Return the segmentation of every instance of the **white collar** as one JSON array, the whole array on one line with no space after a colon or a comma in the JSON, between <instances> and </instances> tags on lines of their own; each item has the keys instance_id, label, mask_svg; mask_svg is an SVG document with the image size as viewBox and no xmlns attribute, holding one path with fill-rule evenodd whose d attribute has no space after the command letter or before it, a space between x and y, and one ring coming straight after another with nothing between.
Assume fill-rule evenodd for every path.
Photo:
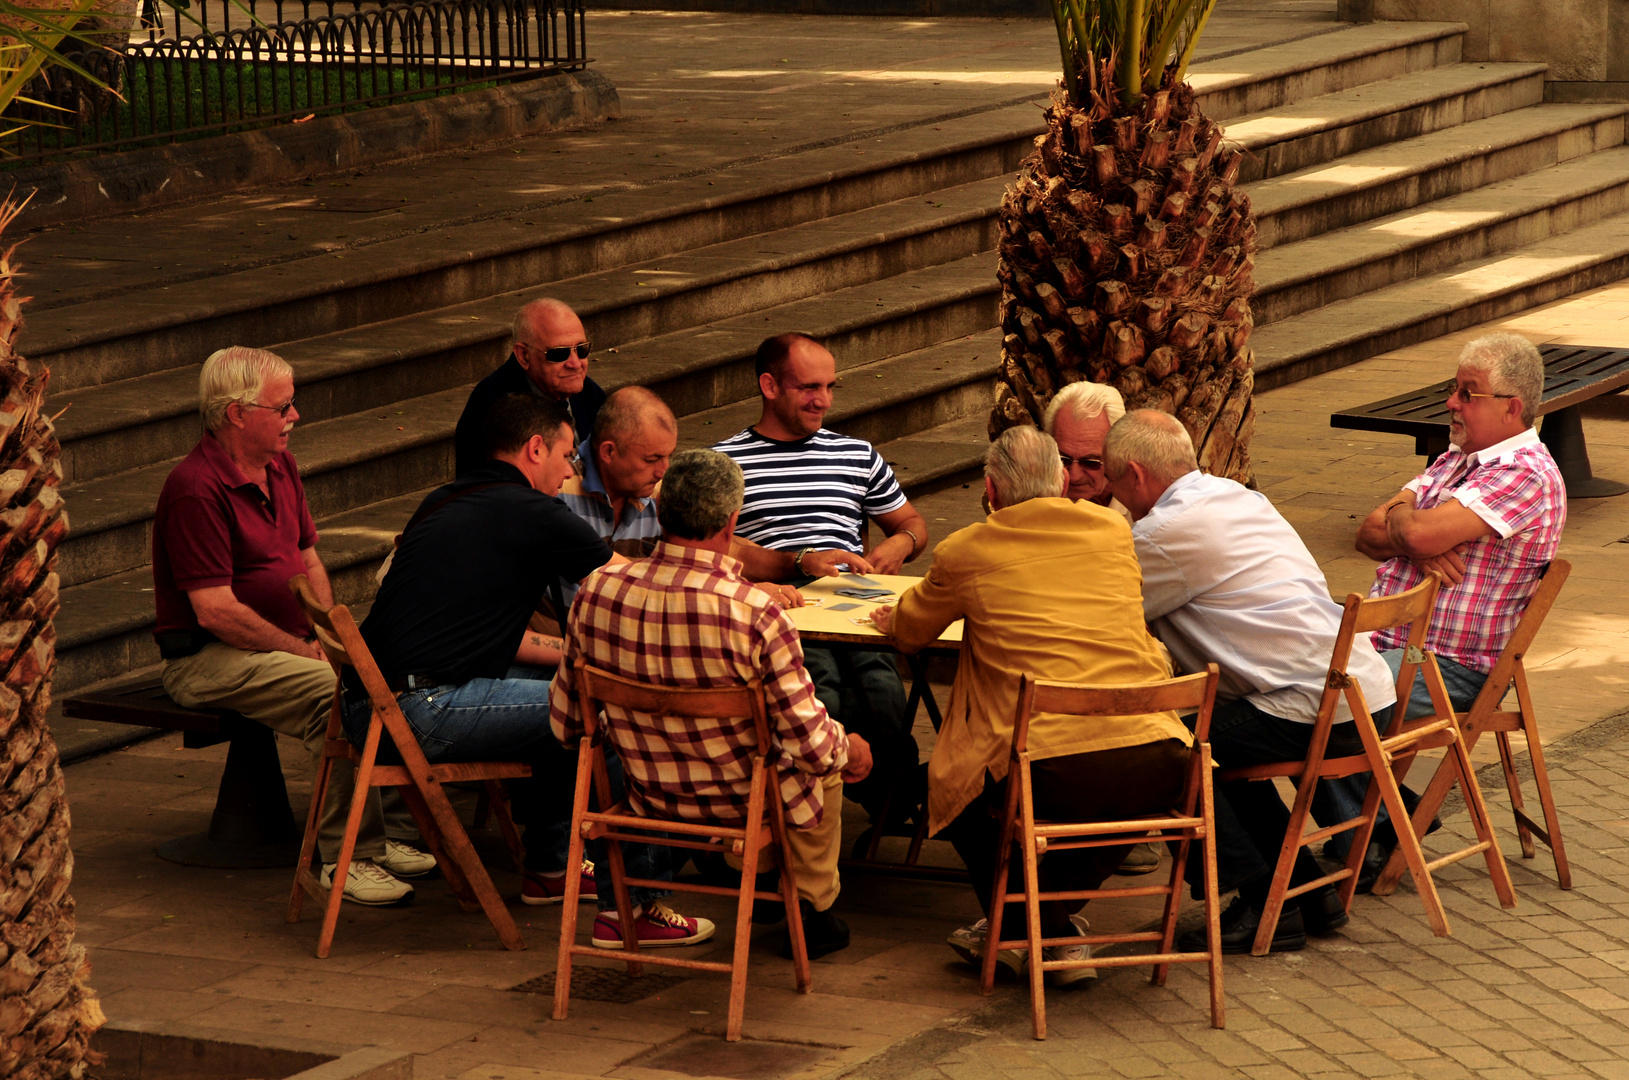
<instances>
[{"instance_id":1,"label":"white collar","mask_svg":"<svg viewBox=\"0 0 1629 1080\"><path fill-rule=\"evenodd\" d=\"M1530 426L1512 437L1475 452L1466 455L1468 467L1491 463L1506 463L1513 458L1516 450L1541 442L1536 429ZM1456 445L1450 449L1459 450Z\"/></svg>"}]
</instances>

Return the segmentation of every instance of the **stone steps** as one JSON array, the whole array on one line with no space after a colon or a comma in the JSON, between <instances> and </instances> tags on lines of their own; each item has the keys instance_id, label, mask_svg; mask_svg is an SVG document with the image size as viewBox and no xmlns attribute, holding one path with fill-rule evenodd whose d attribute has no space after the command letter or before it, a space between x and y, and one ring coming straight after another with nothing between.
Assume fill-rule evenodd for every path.
<instances>
[{"instance_id":1,"label":"stone steps","mask_svg":"<svg viewBox=\"0 0 1629 1080\"><path fill-rule=\"evenodd\" d=\"M1266 389L1350 364L1396 348L1519 311L1629 276L1629 213L1621 213L1593 223L1587 231L1587 244L1574 233L1561 233L1488 257L1457 264L1439 271L1340 301L1264 326L1252 336L1258 387Z\"/></svg>"},{"instance_id":2,"label":"stone steps","mask_svg":"<svg viewBox=\"0 0 1629 1080\"><path fill-rule=\"evenodd\" d=\"M1322 306L1583 227L1629 209L1629 147L1619 146L1363 223L1264 251L1258 256L1252 309L1258 327Z\"/></svg>"}]
</instances>

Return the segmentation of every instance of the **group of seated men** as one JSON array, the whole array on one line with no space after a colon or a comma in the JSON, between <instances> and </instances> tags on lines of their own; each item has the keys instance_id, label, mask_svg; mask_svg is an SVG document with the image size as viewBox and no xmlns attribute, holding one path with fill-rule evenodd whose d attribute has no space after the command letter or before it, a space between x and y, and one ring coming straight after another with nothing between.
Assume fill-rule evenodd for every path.
<instances>
[{"instance_id":1,"label":"group of seated men","mask_svg":"<svg viewBox=\"0 0 1629 1080\"><path fill-rule=\"evenodd\" d=\"M361 632L429 761L530 760L533 779L513 785L514 814L528 828L523 902L558 903L573 872L599 902L591 940L608 949L623 942L605 861L566 867L574 748L583 728L567 673L579 658L627 678L676 686L764 684L806 943L814 957L847 946L850 931L836 914L843 789L875 817L895 785L920 783L904 690L890 652L839 656L801 643L787 609L803 604L795 583L842 570L893 574L928 546L927 526L873 446L822 427L837 381L833 355L803 334L773 336L756 353L760 420L709 450L677 451L677 421L657 395L635 386L607 395L586 375L590 342L567 305L540 299L520 310L507 362L476 387L457 426L457 479L427 496L404 530ZM1222 767L1304 757L1341 615L1311 554L1264 495L1200 471L1186 430L1167 413L1125 410L1112 388L1077 382L1055 396L1041 429L1016 427L993 441L985 465L989 517L942 540L923 581L872 617L897 652L919 651L959 618L966 624L952 697L926 773L928 830L954 844L987 911L1018 681L1022 674L1069 682L1139 684L1216 662L1224 673L1209 738ZM286 583L304 573L323 602L332 598L287 435L298 418L290 367L268 351L231 347L208 358L199 385L206 434L167 480L154 520L154 577L165 687L179 704L232 708L321 750L335 679ZM1380 562L1374 593L1401 592L1435 569L1445 577L1429 639L1459 710L1473 700L1556 548L1567 510L1560 475L1532 428L1543 365L1526 340L1497 334L1466 346L1450 400L1452 448L1362 522L1357 548ZM1160 714L1090 722L1037 717L1035 795L1039 815L1101 820L1168 808L1182 787L1193 738L1182 717ZM656 818L733 823L744 815L751 723L667 722L611 711L607 757L616 796ZM1216 788L1220 885L1239 894L1222 921L1224 949L1249 950L1289 815L1270 784L1240 781ZM370 795L343 895L357 903L395 904L412 898L406 879L433 871L398 800ZM696 944L714 933L710 921L672 911L660 891L634 891L637 939L645 946ZM1382 725L1390 717L1402 641L1360 638L1349 667ZM1307 893L1280 918L1273 948L1291 950L1347 921L1333 889ZM1128 848L1051 854L1041 865L1048 888L1092 889L1123 866ZM336 856L352 784L340 775L321 813L320 852ZM670 879L669 848L623 845L631 876ZM1361 779L1321 791L1319 813L1351 817L1364 792ZM346 731L360 742L371 719L365 691L343 684ZM1043 936L1067 936L1085 919L1057 903L1043 907ZM950 935L953 949L974 959L990 930L983 919ZM1350 713L1338 714L1329 753L1359 749ZM1390 854L1389 825L1366 854L1371 879ZM1002 937L1022 937L1021 909L1010 905ZM1092 974L1081 968L1047 973L1061 983ZM999 959L1017 973L1028 959L1013 951ZM1317 875L1305 853L1292 881ZM883 534L866 547L868 520Z\"/></svg>"}]
</instances>

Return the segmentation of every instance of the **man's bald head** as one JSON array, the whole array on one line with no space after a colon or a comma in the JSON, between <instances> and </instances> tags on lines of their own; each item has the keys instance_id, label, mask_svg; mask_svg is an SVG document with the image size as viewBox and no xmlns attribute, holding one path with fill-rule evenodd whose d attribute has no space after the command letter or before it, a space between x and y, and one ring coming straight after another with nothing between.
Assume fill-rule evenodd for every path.
<instances>
[{"instance_id":1,"label":"man's bald head","mask_svg":"<svg viewBox=\"0 0 1629 1080\"><path fill-rule=\"evenodd\" d=\"M613 392L597 412L590 440L590 449L607 494L614 499L649 498L664 476L677 442L677 426L673 412L659 396L644 387L628 386Z\"/></svg>"},{"instance_id":2,"label":"man's bald head","mask_svg":"<svg viewBox=\"0 0 1629 1080\"><path fill-rule=\"evenodd\" d=\"M588 339L580 319L567 304L552 298L541 298L527 303L517 312L512 329L511 353L539 391L557 400L564 400L582 391L587 369ZM548 350L569 349L580 344L559 362L549 362Z\"/></svg>"},{"instance_id":3,"label":"man's bald head","mask_svg":"<svg viewBox=\"0 0 1629 1080\"><path fill-rule=\"evenodd\" d=\"M1191 439L1185 427L1174 416L1157 410L1143 409L1129 412L1111 428L1104 446L1104 471L1114 495L1137 520L1146 515L1173 482L1199 468Z\"/></svg>"}]
</instances>

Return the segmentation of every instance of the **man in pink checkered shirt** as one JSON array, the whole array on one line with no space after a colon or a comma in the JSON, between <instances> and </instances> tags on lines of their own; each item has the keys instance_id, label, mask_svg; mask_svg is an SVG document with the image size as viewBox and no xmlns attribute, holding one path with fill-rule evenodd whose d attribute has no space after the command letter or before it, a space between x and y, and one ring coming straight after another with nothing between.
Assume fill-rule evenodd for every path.
<instances>
[{"instance_id":1,"label":"man in pink checkered shirt","mask_svg":"<svg viewBox=\"0 0 1629 1080\"><path fill-rule=\"evenodd\" d=\"M1366 555L1382 560L1370 595L1392 595L1419 584L1431 568L1446 578L1435 607L1426 647L1437 656L1456 711L1468 709L1515 628L1559 544L1567 512L1565 486L1555 462L1533 428L1534 410L1542 398L1543 364L1538 350L1526 339L1510 334L1494 334L1472 341L1461 353L1455 387L1448 397L1450 448L1422 474L1366 517L1355 544ZM1374 642L1397 671L1405 636L1394 631L1375 635ZM1417 681L1409 713L1430 708L1422 681Z\"/></svg>"},{"instance_id":2,"label":"man in pink checkered shirt","mask_svg":"<svg viewBox=\"0 0 1629 1080\"><path fill-rule=\"evenodd\" d=\"M798 633L778 601L742 576L742 564L727 555L745 489L741 470L729 457L709 449L674 454L664 480L657 514L664 534L649 558L586 577L572 608L560 669L565 672L580 656L595 666L626 678L676 687L736 686L755 678L763 680L774 751L769 759L779 772L806 941L812 958L848 945L847 924L829 911L839 892L842 783L863 779L872 765L868 743L829 717L805 668ZM608 733L623 764L631 808L657 818L735 824L744 819L754 737L751 721L677 721L617 710L608 714ZM555 736L568 746L581 738L582 724L568 678L554 681L550 715Z\"/></svg>"}]
</instances>

